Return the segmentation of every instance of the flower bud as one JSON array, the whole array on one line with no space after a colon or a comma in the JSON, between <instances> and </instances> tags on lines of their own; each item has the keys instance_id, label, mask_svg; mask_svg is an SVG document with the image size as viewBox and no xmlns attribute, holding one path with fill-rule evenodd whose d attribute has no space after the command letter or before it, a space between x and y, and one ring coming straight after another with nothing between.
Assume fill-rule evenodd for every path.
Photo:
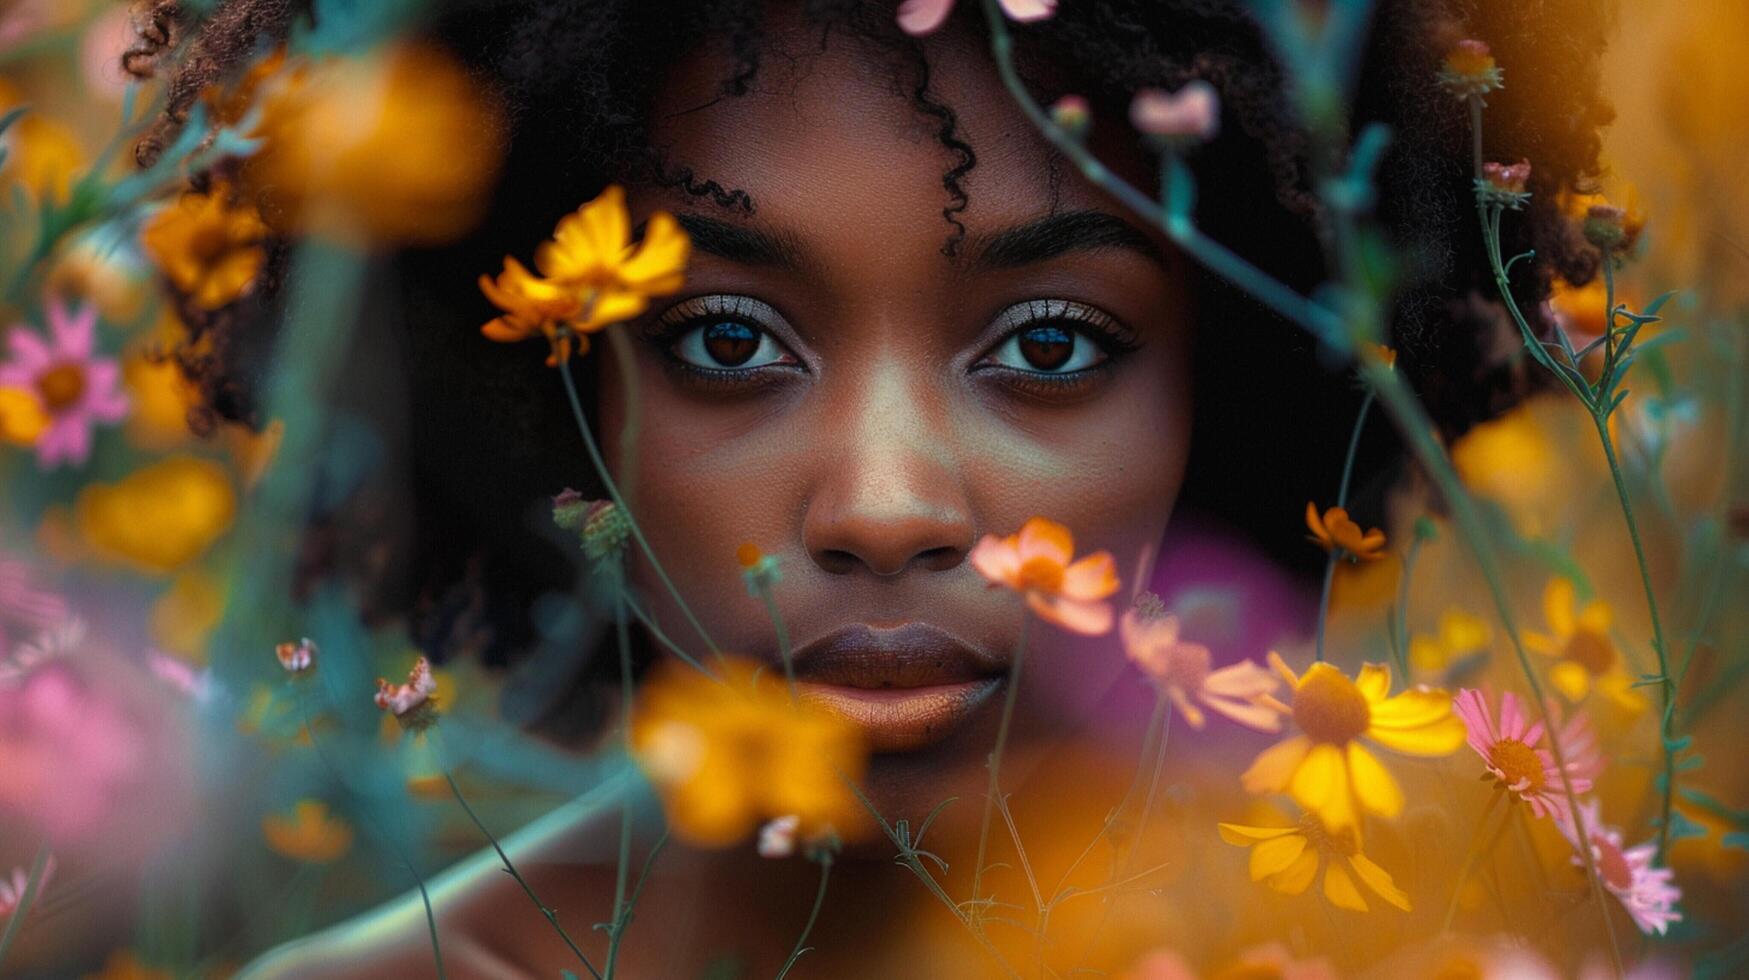
<instances>
[{"instance_id":1,"label":"flower bud","mask_svg":"<svg viewBox=\"0 0 1749 980\"><path fill-rule=\"evenodd\" d=\"M1218 134L1220 118L1220 98L1214 86L1198 78L1171 93L1155 88L1142 89L1131 102L1130 119L1137 130L1170 143L1193 143L1210 141Z\"/></svg>"},{"instance_id":2,"label":"flower bud","mask_svg":"<svg viewBox=\"0 0 1749 980\"><path fill-rule=\"evenodd\" d=\"M1473 39L1465 39L1457 42L1447 54L1438 77L1441 84L1459 99L1477 98L1503 87L1503 74L1486 43Z\"/></svg>"},{"instance_id":3,"label":"flower bud","mask_svg":"<svg viewBox=\"0 0 1749 980\"><path fill-rule=\"evenodd\" d=\"M1070 94L1060 98L1050 107L1050 117L1054 123L1078 140L1085 137L1090 128L1091 122L1090 107L1086 99L1078 95Z\"/></svg>"}]
</instances>

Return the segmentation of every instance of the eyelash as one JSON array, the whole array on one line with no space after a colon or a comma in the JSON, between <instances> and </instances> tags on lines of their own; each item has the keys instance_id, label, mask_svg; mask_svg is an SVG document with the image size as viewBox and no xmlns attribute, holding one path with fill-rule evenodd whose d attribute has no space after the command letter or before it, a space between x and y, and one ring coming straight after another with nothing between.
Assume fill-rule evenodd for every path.
<instances>
[{"instance_id":1,"label":"eyelash","mask_svg":"<svg viewBox=\"0 0 1749 980\"><path fill-rule=\"evenodd\" d=\"M1141 346L1133 331L1120 321L1096 307L1066 299L1038 299L1012 305L998 315L996 323L1007 327L972 366L972 371L1001 374L1008 385L1040 394L1066 393L1086 387L1127 354ZM671 368L695 383L727 391L757 386L770 369L807 372L798 357L794 363L765 365L748 368L710 368L686 361L674 349L690 332L724 320L740 322L784 346L765 322L780 315L767 304L748 296L711 294L689 299L665 311L647 331L648 339L662 351ZM988 362L995 352L1026 330L1059 323L1097 345L1106 357L1090 367L1064 373L1031 371Z\"/></svg>"}]
</instances>

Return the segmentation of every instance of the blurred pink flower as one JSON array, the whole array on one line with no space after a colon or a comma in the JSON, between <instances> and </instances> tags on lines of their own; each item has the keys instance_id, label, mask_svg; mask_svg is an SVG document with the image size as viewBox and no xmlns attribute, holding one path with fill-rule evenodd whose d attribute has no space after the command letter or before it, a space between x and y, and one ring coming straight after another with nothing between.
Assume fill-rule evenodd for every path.
<instances>
[{"instance_id":1,"label":"blurred pink flower","mask_svg":"<svg viewBox=\"0 0 1749 980\"><path fill-rule=\"evenodd\" d=\"M0 387L14 387L33 393L50 418L49 426L36 442L39 467L47 469L63 463L81 464L89 457L93 428L99 423L114 424L124 419L129 405L119 386L120 368L115 360L95 356L94 339L97 310L89 302L70 312L58 297L50 295L46 303L51 336L46 340L23 324L13 326L5 338L13 358L0 367Z\"/></svg>"},{"instance_id":2,"label":"blurred pink flower","mask_svg":"<svg viewBox=\"0 0 1749 980\"><path fill-rule=\"evenodd\" d=\"M96 827L141 760L141 734L119 705L101 696L69 667L55 662L28 675L21 684L0 687L0 810L16 812L40 826L41 831L60 842L79 838Z\"/></svg>"},{"instance_id":3,"label":"blurred pink flower","mask_svg":"<svg viewBox=\"0 0 1749 980\"><path fill-rule=\"evenodd\" d=\"M1137 92L1131 103L1130 118L1136 129L1150 135L1200 141L1212 140L1218 133L1220 120L1220 101L1216 88L1206 81L1198 79L1189 82L1174 93L1150 87Z\"/></svg>"},{"instance_id":4,"label":"blurred pink flower","mask_svg":"<svg viewBox=\"0 0 1749 980\"><path fill-rule=\"evenodd\" d=\"M9 876L0 875L0 923L11 917L21 902L29 884L29 869L24 867L15 867ZM55 861L52 854L44 864L43 870L38 880L33 905L40 903L55 868Z\"/></svg>"},{"instance_id":5,"label":"blurred pink flower","mask_svg":"<svg viewBox=\"0 0 1749 980\"><path fill-rule=\"evenodd\" d=\"M69 618L68 604L61 595L38 587L34 582L31 568L24 562L9 558L0 552L0 661L5 660L11 649L8 627L20 628L32 634L58 626Z\"/></svg>"},{"instance_id":6,"label":"blurred pink flower","mask_svg":"<svg viewBox=\"0 0 1749 980\"><path fill-rule=\"evenodd\" d=\"M908 34L915 36L926 35L938 29L951 13L956 0L904 0L899 5L897 15L899 26ZM1049 18L1055 11L1058 0L1000 0L1000 6L1007 17L1018 22L1030 22Z\"/></svg>"},{"instance_id":7,"label":"blurred pink flower","mask_svg":"<svg viewBox=\"0 0 1749 980\"><path fill-rule=\"evenodd\" d=\"M1193 728L1202 728L1206 717L1192 699L1236 722L1266 733L1280 731L1280 715L1270 708L1255 704L1256 698L1276 692L1280 683L1273 673L1247 659L1215 670L1211 669L1212 655L1205 645L1180 641L1180 621L1174 616L1142 617L1132 610L1123 615L1118 628L1126 656L1170 698L1178 711Z\"/></svg>"},{"instance_id":8,"label":"blurred pink flower","mask_svg":"<svg viewBox=\"0 0 1749 980\"><path fill-rule=\"evenodd\" d=\"M1684 918L1674 907L1682 892L1673 882L1674 870L1652 866L1656 848L1651 842L1624 849L1622 831L1601 823L1599 802L1594 798L1580 803L1580 810L1591 845L1592 858L1605 888L1618 899L1642 932L1664 934L1670 924ZM1556 821L1568 841L1578 848L1577 832L1570 818ZM1575 854L1572 859L1576 865L1584 865L1583 855Z\"/></svg>"}]
</instances>

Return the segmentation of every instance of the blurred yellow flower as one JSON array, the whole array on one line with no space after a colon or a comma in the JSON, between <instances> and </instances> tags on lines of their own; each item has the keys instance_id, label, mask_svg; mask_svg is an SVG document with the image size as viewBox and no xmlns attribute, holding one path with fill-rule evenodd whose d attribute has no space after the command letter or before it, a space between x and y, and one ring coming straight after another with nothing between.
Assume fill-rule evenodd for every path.
<instances>
[{"instance_id":1,"label":"blurred yellow flower","mask_svg":"<svg viewBox=\"0 0 1749 980\"><path fill-rule=\"evenodd\" d=\"M860 733L850 722L812 707L793 704L782 681L750 660L731 657L720 666L724 681L673 664L663 664L643 688L632 713L631 733L635 757L662 798L675 835L698 846L723 847L743 841L767 820L792 814L799 818L799 837L808 838L834 831L846 839L863 830L861 811L845 780L861 780L866 760Z\"/></svg>"},{"instance_id":2,"label":"blurred yellow flower","mask_svg":"<svg viewBox=\"0 0 1749 980\"><path fill-rule=\"evenodd\" d=\"M284 214L295 231L319 233L357 244L439 244L469 231L482 213L501 154L502 138L497 109L453 57L428 44L405 43L362 57L333 57L317 61L290 60L248 80L254 91L244 94L262 110L261 124L253 134L264 139L263 148L244 165L245 181L272 201L274 215Z\"/></svg>"},{"instance_id":3,"label":"blurred yellow flower","mask_svg":"<svg viewBox=\"0 0 1749 980\"><path fill-rule=\"evenodd\" d=\"M133 409L126 423L126 431L131 441L141 449L164 450L186 443L194 436L188 424L188 412L199 403L199 394L174 361L140 353L128 357L122 365L123 378Z\"/></svg>"},{"instance_id":4,"label":"blurred yellow flower","mask_svg":"<svg viewBox=\"0 0 1749 980\"><path fill-rule=\"evenodd\" d=\"M536 254L537 277L515 259L507 256L498 278L480 277L480 289L505 313L481 328L486 338L512 343L543 334L553 347L547 364L556 365L588 348L586 334L642 314L652 296L669 294L681 288L691 242L672 216L662 211L651 215L641 242L633 244L623 188L613 185L558 223L553 238L539 245Z\"/></svg>"},{"instance_id":5,"label":"blurred yellow flower","mask_svg":"<svg viewBox=\"0 0 1749 980\"><path fill-rule=\"evenodd\" d=\"M1302 675L1296 675L1273 650L1268 661L1289 684L1291 705L1266 697L1258 700L1291 717L1301 733L1263 751L1241 777L1245 790L1254 793L1287 792L1334 831L1357 826L1360 810L1390 818L1400 814L1405 799L1394 777L1360 741L1363 737L1391 750L1422 757L1450 755L1465 742L1465 727L1452 713L1451 697L1444 691L1420 686L1388 697L1391 681L1389 667L1365 663L1354 681L1326 662L1316 662Z\"/></svg>"},{"instance_id":6,"label":"blurred yellow flower","mask_svg":"<svg viewBox=\"0 0 1749 980\"><path fill-rule=\"evenodd\" d=\"M51 418L38 399L31 391L22 388L0 387L0 443L18 446L31 446L49 427Z\"/></svg>"},{"instance_id":7,"label":"blurred yellow flower","mask_svg":"<svg viewBox=\"0 0 1749 980\"><path fill-rule=\"evenodd\" d=\"M136 471L115 484L91 484L82 489L75 504L77 527L86 547L98 558L130 564L146 573L168 574L201 554L230 527L236 508L236 495L224 467L212 461L188 456L175 456Z\"/></svg>"},{"instance_id":8,"label":"blurred yellow flower","mask_svg":"<svg viewBox=\"0 0 1749 980\"><path fill-rule=\"evenodd\" d=\"M267 814L261 821L262 832L268 846L281 855L302 862L324 864L338 860L349 850L353 840L353 831L345 821L329 814L326 804L314 799L298 800L290 814Z\"/></svg>"},{"instance_id":9,"label":"blurred yellow flower","mask_svg":"<svg viewBox=\"0 0 1749 980\"><path fill-rule=\"evenodd\" d=\"M122 949L111 952L100 972L85 975L84 980L174 980L174 976L171 972L150 967L143 963L137 954L131 950Z\"/></svg>"},{"instance_id":10,"label":"blurred yellow flower","mask_svg":"<svg viewBox=\"0 0 1749 980\"><path fill-rule=\"evenodd\" d=\"M1647 700L1633 686L1634 680L1626 669L1620 653L1610 635L1614 612L1602 599L1594 599L1579 607L1575 585L1564 577L1549 580L1543 595L1543 614L1550 633L1525 631L1523 639L1526 647L1558 660L1549 670L1550 681L1569 701L1577 702L1585 698L1594 687L1622 709L1635 714L1645 709Z\"/></svg>"},{"instance_id":11,"label":"blurred yellow flower","mask_svg":"<svg viewBox=\"0 0 1749 980\"><path fill-rule=\"evenodd\" d=\"M84 164L84 152L76 133L64 123L32 112L28 112L0 135L0 147L6 151L4 161L0 163L0 186L15 180L33 195L44 196L56 201L65 201L69 195L73 177ZM0 116L27 101L25 95L10 81L0 77Z\"/></svg>"},{"instance_id":12,"label":"blurred yellow flower","mask_svg":"<svg viewBox=\"0 0 1749 980\"><path fill-rule=\"evenodd\" d=\"M153 643L163 650L196 660L203 660L207 637L218 624L224 611L225 591L220 580L200 569L189 569L177 574L169 587L152 606L149 619L149 628Z\"/></svg>"},{"instance_id":13,"label":"blurred yellow flower","mask_svg":"<svg viewBox=\"0 0 1749 980\"><path fill-rule=\"evenodd\" d=\"M1229 844L1250 848L1249 869L1251 880L1264 882L1271 889L1291 896L1303 893L1324 865L1323 890L1325 897L1335 906L1356 911L1369 911L1369 907L1355 879L1365 884L1372 894L1404 912L1412 910L1408 895L1395 886L1392 876L1363 853L1357 827L1333 828L1321 823L1314 813L1304 813L1297 826L1251 826L1229 823L1218 824L1220 836Z\"/></svg>"},{"instance_id":14,"label":"blurred yellow flower","mask_svg":"<svg viewBox=\"0 0 1749 980\"><path fill-rule=\"evenodd\" d=\"M1457 661L1486 652L1492 643L1491 629L1487 622L1456 607L1450 607L1441 614L1434 634L1417 633L1410 639L1409 658L1411 667L1419 674L1434 674L1442 671Z\"/></svg>"},{"instance_id":15,"label":"blurred yellow flower","mask_svg":"<svg viewBox=\"0 0 1749 980\"><path fill-rule=\"evenodd\" d=\"M141 243L173 285L201 309L214 310L234 302L251 289L267 257L263 243L269 230L254 207L239 198L236 189L217 183L207 192L189 191L157 212L142 230Z\"/></svg>"}]
</instances>

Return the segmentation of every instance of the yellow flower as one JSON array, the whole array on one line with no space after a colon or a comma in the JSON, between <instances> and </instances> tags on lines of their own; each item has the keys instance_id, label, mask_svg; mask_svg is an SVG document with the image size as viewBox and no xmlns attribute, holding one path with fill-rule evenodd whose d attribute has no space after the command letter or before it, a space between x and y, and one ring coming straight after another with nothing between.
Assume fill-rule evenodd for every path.
<instances>
[{"instance_id":1,"label":"yellow flower","mask_svg":"<svg viewBox=\"0 0 1749 980\"><path fill-rule=\"evenodd\" d=\"M31 112L22 117L0 135L0 149L5 149L4 160L0 162L0 187L15 180L31 193L57 201L65 201L69 196L73 176L84 163L84 152L76 133L64 123ZM0 116L27 100L24 93L6 79L0 77Z\"/></svg>"},{"instance_id":2,"label":"yellow flower","mask_svg":"<svg viewBox=\"0 0 1749 980\"><path fill-rule=\"evenodd\" d=\"M1487 622L1456 607L1450 607L1442 614L1434 634L1416 634L1410 639L1409 656L1410 664L1418 674L1431 674L1441 672L1457 661L1486 652L1492 643L1491 630Z\"/></svg>"},{"instance_id":3,"label":"yellow flower","mask_svg":"<svg viewBox=\"0 0 1749 980\"><path fill-rule=\"evenodd\" d=\"M291 859L309 863L324 864L336 861L348 851L353 841L353 831L346 822L329 814L326 804L318 800L302 799L295 804L290 815L270 814L262 818L261 827L266 842L273 851Z\"/></svg>"},{"instance_id":4,"label":"yellow flower","mask_svg":"<svg viewBox=\"0 0 1749 980\"><path fill-rule=\"evenodd\" d=\"M698 846L721 847L739 843L768 819L795 814L802 839L833 832L847 838L864 828L858 803L844 780L860 780L866 760L860 732L847 721L807 705L794 705L781 681L752 661L731 657L722 666L723 681L677 665L664 664L645 685L631 717L631 734L636 758L662 798L671 825L678 836Z\"/></svg>"},{"instance_id":5,"label":"yellow flower","mask_svg":"<svg viewBox=\"0 0 1749 980\"><path fill-rule=\"evenodd\" d=\"M366 57L273 61L246 78L240 98L261 108L263 148L245 164L244 181L263 193L294 229L368 243L440 244L471 230L481 213L503 149L497 108L453 58L429 44L400 44Z\"/></svg>"},{"instance_id":6,"label":"yellow flower","mask_svg":"<svg viewBox=\"0 0 1749 980\"><path fill-rule=\"evenodd\" d=\"M175 361L142 353L128 357L122 364L123 378L133 409L126 423L129 438L138 447L150 450L164 450L189 442L194 435L188 424L189 411L200 403L199 393L187 379Z\"/></svg>"},{"instance_id":7,"label":"yellow flower","mask_svg":"<svg viewBox=\"0 0 1749 980\"><path fill-rule=\"evenodd\" d=\"M1375 528L1364 532L1349 516L1344 507L1330 507L1320 517L1316 505L1309 501L1306 507L1305 520L1313 541L1328 552L1355 560L1376 560L1383 557L1386 537L1382 530Z\"/></svg>"},{"instance_id":8,"label":"yellow flower","mask_svg":"<svg viewBox=\"0 0 1749 980\"><path fill-rule=\"evenodd\" d=\"M149 619L150 634L154 643L163 650L197 660L203 660L207 637L218 624L224 610L225 592L222 581L199 569L189 569L178 574L166 592L153 604Z\"/></svg>"},{"instance_id":9,"label":"yellow flower","mask_svg":"<svg viewBox=\"0 0 1749 980\"><path fill-rule=\"evenodd\" d=\"M6 387L0 387L0 442L17 446L31 446L46 430L52 420L36 396L27 389Z\"/></svg>"},{"instance_id":10,"label":"yellow flower","mask_svg":"<svg viewBox=\"0 0 1749 980\"><path fill-rule=\"evenodd\" d=\"M1594 686L1625 711L1636 713L1645 709L1646 700L1633 686L1633 679L1624 666L1621 656L1609 634L1613 619L1611 607L1600 599L1594 599L1579 608L1574 583L1562 577L1549 580L1543 595L1544 619L1551 633L1525 631L1524 646L1558 660L1549 670L1550 681L1569 701L1577 702L1585 698Z\"/></svg>"},{"instance_id":11,"label":"yellow flower","mask_svg":"<svg viewBox=\"0 0 1749 980\"><path fill-rule=\"evenodd\" d=\"M80 492L75 505L77 525L84 544L99 558L131 564L148 573L163 574L174 570L200 555L231 526L236 507L236 494L223 466L208 460L178 455L136 471L115 484L90 484Z\"/></svg>"},{"instance_id":12,"label":"yellow flower","mask_svg":"<svg viewBox=\"0 0 1749 980\"><path fill-rule=\"evenodd\" d=\"M1324 864L1323 891L1326 898L1337 907L1364 912L1370 908L1355 881L1356 877L1377 897L1405 912L1412 910L1408 896L1396 887L1390 874L1363 854L1357 828L1327 828L1314 813L1304 813L1297 826L1277 827L1222 823L1217 826L1222 839L1231 844L1250 848L1249 869L1251 880L1264 882L1271 889L1291 896L1303 893Z\"/></svg>"},{"instance_id":13,"label":"yellow flower","mask_svg":"<svg viewBox=\"0 0 1749 980\"><path fill-rule=\"evenodd\" d=\"M201 309L212 310L231 304L251 289L267 257L262 243L269 231L254 207L239 199L233 189L217 184L207 193L189 192L157 212L142 230L141 243L173 285Z\"/></svg>"},{"instance_id":14,"label":"yellow flower","mask_svg":"<svg viewBox=\"0 0 1749 980\"><path fill-rule=\"evenodd\" d=\"M1393 818L1402 811L1405 800L1395 778L1360 741L1362 737L1388 749L1419 756L1442 756L1454 752L1465 740L1465 726L1452 712L1451 697L1443 690L1417 687L1390 698L1390 668L1366 663L1353 682L1328 663L1316 662L1302 675L1296 675L1273 650L1268 661L1289 684L1292 704L1260 698L1291 718L1301 732L1262 752L1241 778L1246 791L1256 793L1290 792L1297 802L1320 817L1327 826L1337 831L1357 826L1359 810Z\"/></svg>"},{"instance_id":15,"label":"yellow flower","mask_svg":"<svg viewBox=\"0 0 1749 980\"><path fill-rule=\"evenodd\" d=\"M509 256L496 280L482 275L480 289L505 313L482 328L485 337L502 342L517 342L539 334L546 336L553 348L548 364L555 365L588 348L585 334L642 314L650 297L671 293L681 288L691 242L672 216L663 211L652 214L641 241L634 245L622 187L615 185L558 222L553 238L541 244L535 253L539 277Z\"/></svg>"}]
</instances>

